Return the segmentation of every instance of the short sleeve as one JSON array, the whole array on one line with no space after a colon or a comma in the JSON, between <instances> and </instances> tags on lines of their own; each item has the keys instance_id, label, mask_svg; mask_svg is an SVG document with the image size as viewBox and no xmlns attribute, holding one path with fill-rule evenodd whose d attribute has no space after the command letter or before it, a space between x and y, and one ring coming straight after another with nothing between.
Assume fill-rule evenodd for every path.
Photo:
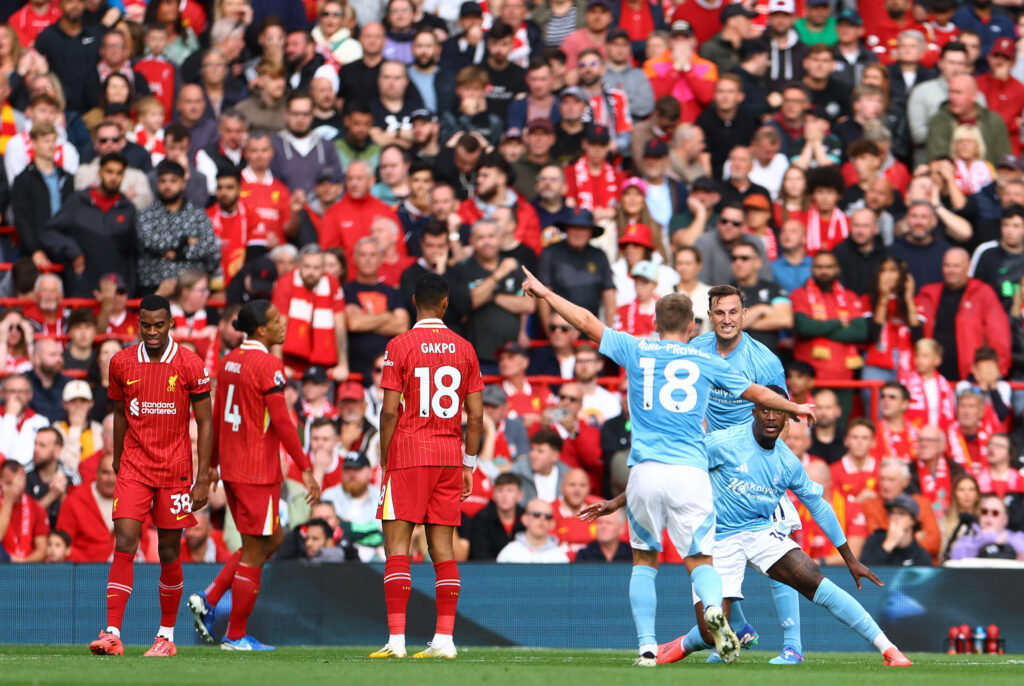
<instances>
[{"instance_id":1,"label":"short sleeve","mask_svg":"<svg viewBox=\"0 0 1024 686\"><path fill-rule=\"evenodd\" d=\"M122 375L122 366L117 359L112 359L110 364L109 375L109 385L107 394L109 399L118 402L125 400Z\"/></svg>"},{"instance_id":2,"label":"short sleeve","mask_svg":"<svg viewBox=\"0 0 1024 686\"><path fill-rule=\"evenodd\" d=\"M751 381L734 369L722 359L717 357L709 357L711 374L709 376L709 381L715 386L725 390L737 398L741 396L751 385Z\"/></svg>"},{"instance_id":3,"label":"short sleeve","mask_svg":"<svg viewBox=\"0 0 1024 686\"><path fill-rule=\"evenodd\" d=\"M599 352L609 358L619 366L628 369L628 363L631 358L636 346L636 338L628 334L616 331L609 327L605 327L602 336L599 348Z\"/></svg>"},{"instance_id":4,"label":"short sleeve","mask_svg":"<svg viewBox=\"0 0 1024 686\"><path fill-rule=\"evenodd\" d=\"M383 370L380 385L381 389L396 391L401 393L404 389L403 376L401 366L401 362L398 358L397 353L398 347L397 338L391 340L386 347L383 363Z\"/></svg>"},{"instance_id":5,"label":"short sleeve","mask_svg":"<svg viewBox=\"0 0 1024 686\"><path fill-rule=\"evenodd\" d=\"M211 389L210 377L208 369L204 367L202 362L197 356L190 358L187 364L185 384L191 395L195 396L210 393Z\"/></svg>"},{"instance_id":6,"label":"short sleeve","mask_svg":"<svg viewBox=\"0 0 1024 686\"><path fill-rule=\"evenodd\" d=\"M259 383L261 392L265 395L273 393L282 392L286 385L286 379L283 364L276 358L267 355L267 361L260 373Z\"/></svg>"},{"instance_id":7,"label":"short sleeve","mask_svg":"<svg viewBox=\"0 0 1024 686\"><path fill-rule=\"evenodd\" d=\"M332 292L332 308L335 313L339 313L344 312L346 305L346 301L343 289L335 279L331 278L329 282Z\"/></svg>"},{"instance_id":8,"label":"short sleeve","mask_svg":"<svg viewBox=\"0 0 1024 686\"><path fill-rule=\"evenodd\" d=\"M790 300L793 307L794 313L800 313L809 314L809 308L805 289L801 287L794 290L790 295Z\"/></svg>"}]
</instances>

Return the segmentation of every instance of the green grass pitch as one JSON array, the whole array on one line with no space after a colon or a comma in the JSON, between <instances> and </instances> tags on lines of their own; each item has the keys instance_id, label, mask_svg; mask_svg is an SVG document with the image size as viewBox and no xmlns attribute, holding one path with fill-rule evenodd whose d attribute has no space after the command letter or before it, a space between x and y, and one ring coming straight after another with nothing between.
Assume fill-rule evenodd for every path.
<instances>
[{"instance_id":1,"label":"green grass pitch","mask_svg":"<svg viewBox=\"0 0 1024 686\"><path fill-rule=\"evenodd\" d=\"M885 668L878 653L808 653L806 665L778 667L766 663L775 654L768 651L744 652L735 665L705 665L703 653L677 664L648 669L632 668L633 654L623 651L576 651L517 648L462 648L458 660L420 661L406 660L372 661L365 657L374 648L285 648L272 653L250 654L224 652L215 647L182 648L175 659L142 659L145 647L130 646L123 658L91 656L86 646L0 646L0 684L139 685L293 686L384 685L446 686L510 684L517 686L615 686L619 684L678 685L693 676L708 684L810 686L871 686L876 685L937 686L969 683L986 686L1019 685L1024 682L1024 656L910 654L915 666L903 669Z\"/></svg>"}]
</instances>

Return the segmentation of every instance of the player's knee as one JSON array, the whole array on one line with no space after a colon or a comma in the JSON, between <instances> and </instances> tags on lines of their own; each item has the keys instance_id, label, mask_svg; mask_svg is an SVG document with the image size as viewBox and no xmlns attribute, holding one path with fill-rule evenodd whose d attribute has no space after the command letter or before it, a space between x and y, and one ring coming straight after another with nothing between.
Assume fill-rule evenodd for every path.
<instances>
[{"instance_id":1,"label":"player's knee","mask_svg":"<svg viewBox=\"0 0 1024 686\"><path fill-rule=\"evenodd\" d=\"M115 551L122 553L127 553L133 555L137 552L139 542L137 537L127 534L118 532L115 537Z\"/></svg>"},{"instance_id":2,"label":"player's knee","mask_svg":"<svg viewBox=\"0 0 1024 686\"><path fill-rule=\"evenodd\" d=\"M177 560L180 554L180 545L170 545L160 544L158 547L158 555L161 564L169 564Z\"/></svg>"},{"instance_id":3,"label":"player's knee","mask_svg":"<svg viewBox=\"0 0 1024 686\"><path fill-rule=\"evenodd\" d=\"M268 557L278 550L282 544L284 536L282 527L278 527L271 536L267 538L264 544L264 552L266 557Z\"/></svg>"}]
</instances>

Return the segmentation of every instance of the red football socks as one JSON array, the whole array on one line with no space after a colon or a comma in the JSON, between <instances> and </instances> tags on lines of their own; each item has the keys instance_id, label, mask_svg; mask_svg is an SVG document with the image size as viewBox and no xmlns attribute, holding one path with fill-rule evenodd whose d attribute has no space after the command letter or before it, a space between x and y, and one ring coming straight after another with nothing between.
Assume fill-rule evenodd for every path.
<instances>
[{"instance_id":1,"label":"red football socks","mask_svg":"<svg viewBox=\"0 0 1024 686\"><path fill-rule=\"evenodd\" d=\"M239 640L247 634L247 621L253 610L260 588L262 567L253 567L239 563L232 585L232 607L226 637L231 640Z\"/></svg>"},{"instance_id":2,"label":"red football socks","mask_svg":"<svg viewBox=\"0 0 1024 686\"><path fill-rule=\"evenodd\" d=\"M436 633L442 635L452 635L460 590L460 581L457 563L454 559L434 564L437 585L435 593L437 614Z\"/></svg>"},{"instance_id":3,"label":"red football socks","mask_svg":"<svg viewBox=\"0 0 1024 686\"><path fill-rule=\"evenodd\" d=\"M223 596L231 586L233 582L240 562L241 554L241 549L238 549L225 563L222 569L217 576L205 591L208 605L214 609Z\"/></svg>"},{"instance_id":4,"label":"red football socks","mask_svg":"<svg viewBox=\"0 0 1024 686\"><path fill-rule=\"evenodd\" d=\"M385 566L384 587L389 631L390 635L401 635L405 633L406 623L406 610L411 591L410 561L408 555L394 555L387 558Z\"/></svg>"},{"instance_id":5,"label":"red football socks","mask_svg":"<svg viewBox=\"0 0 1024 686\"><path fill-rule=\"evenodd\" d=\"M159 580L159 590L161 613L161 626L174 628L180 603L183 586L183 571L180 559L171 563L162 565Z\"/></svg>"},{"instance_id":6,"label":"red football socks","mask_svg":"<svg viewBox=\"0 0 1024 686\"><path fill-rule=\"evenodd\" d=\"M133 566L134 555L115 551L108 575L107 594L107 626L120 629L125 608L132 591L134 571Z\"/></svg>"}]
</instances>

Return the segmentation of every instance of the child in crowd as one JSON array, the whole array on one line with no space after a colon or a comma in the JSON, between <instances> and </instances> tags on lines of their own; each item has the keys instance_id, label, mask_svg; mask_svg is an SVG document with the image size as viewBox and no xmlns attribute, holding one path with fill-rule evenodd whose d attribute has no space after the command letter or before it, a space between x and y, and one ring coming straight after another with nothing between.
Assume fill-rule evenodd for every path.
<instances>
[{"instance_id":1,"label":"child in crowd","mask_svg":"<svg viewBox=\"0 0 1024 686\"><path fill-rule=\"evenodd\" d=\"M127 135L128 140L145 148L150 155L154 167L165 158L164 137L163 126L165 122L165 109L160 100L152 96L147 96L137 101L136 108L138 123Z\"/></svg>"},{"instance_id":2,"label":"child in crowd","mask_svg":"<svg viewBox=\"0 0 1024 686\"><path fill-rule=\"evenodd\" d=\"M928 424L935 425L944 430L955 420L956 397L952 384L936 371L942 362L943 354L942 346L935 340L930 338L922 338L914 345L914 369L901 375L899 381L910 391L911 399L906 415L908 421L919 428Z\"/></svg>"}]
</instances>

